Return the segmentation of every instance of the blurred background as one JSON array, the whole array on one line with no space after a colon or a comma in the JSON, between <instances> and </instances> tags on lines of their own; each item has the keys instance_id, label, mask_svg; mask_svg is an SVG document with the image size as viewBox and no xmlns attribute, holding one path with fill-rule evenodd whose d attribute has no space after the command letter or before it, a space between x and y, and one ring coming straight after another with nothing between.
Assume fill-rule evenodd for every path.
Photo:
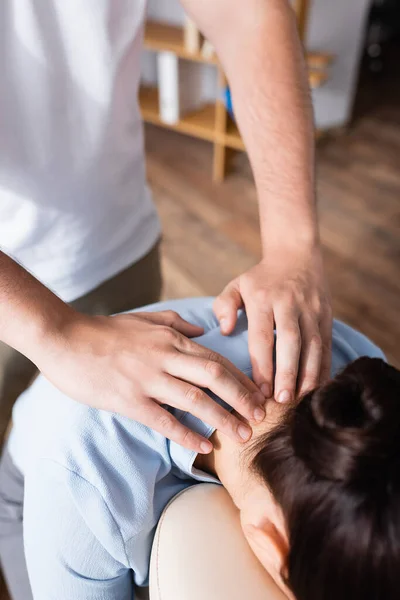
<instances>
[{"instance_id":1,"label":"blurred background","mask_svg":"<svg viewBox=\"0 0 400 600\"><path fill-rule=\"evenodd\" d=\"M383 349L392 363L400 367L400 127L400 0L293 0L306 55L315 113L317 153L317 192L321 235L335 316L362 331ZM177 0L150 0L142 61L141 109L146 125L146 148L148 176L164 230L162 253L165 298L217 295L230 280L257 262L261 255L256 193L250 168L235 120L226 80L212 48L184 13ZM0 581L0 600L9 599Z\"/></svg>"},{"instance_id":2,"label":"blurred background","mask_svg":"<svg viewBox=\"0 0 400 600\"><path fill-rule=\"evenodd\" d=\"M399 332L400 276L400 0L315 0L296 2L299 24L306 50L314 104L317 135L317 191L322 239L335 316L364 332L383 348L391 362L400 367ZM145 121L148 176L163 223L163 265L165 281L165 298L217 294L228 281L254 264L260 256L260 245L256 195L250 168L232 114L229 93L212 49L185 16L177 0L152 0L149 6L142 69L141 105Z\"/></svg>"}]
</instances>

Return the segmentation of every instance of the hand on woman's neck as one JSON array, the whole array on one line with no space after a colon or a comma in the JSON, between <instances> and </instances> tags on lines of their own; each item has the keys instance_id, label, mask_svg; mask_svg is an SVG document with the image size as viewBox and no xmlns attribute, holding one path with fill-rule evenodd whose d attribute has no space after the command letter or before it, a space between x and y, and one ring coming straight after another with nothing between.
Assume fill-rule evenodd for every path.
<instances>
[{"instance_id":1,"label":"hand on woman's neck","mask_svg":"<svg viewBox=\"0 0 400 600\"><path fill-rule=\"evenodd\" d=\"M217 477L228 491L237 507L242 511L248 502L249 498L260 484L250 469L250 457L249 452L253 443L258 437L271 431L280 421L288 408L271 400L266 404L266 417L261 423L254 426L252 438L246 443L235 442L220 432L216 430L210 439L214 447L213 451L207 455L198 455L195 462L196 467Z\"/></svg>"}]
</instances>

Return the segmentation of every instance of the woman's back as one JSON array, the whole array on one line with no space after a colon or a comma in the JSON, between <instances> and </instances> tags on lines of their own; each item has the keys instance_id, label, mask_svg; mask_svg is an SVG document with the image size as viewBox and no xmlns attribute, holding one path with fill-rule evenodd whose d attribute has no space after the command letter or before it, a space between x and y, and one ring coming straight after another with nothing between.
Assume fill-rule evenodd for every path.
<instances>
[{"instance_id":1,"label":"woman's back","mask_svg":"<svg viewBox=\"0 0 400 600\"><path fill-rule=\"evenodd\" d=\"M121 599L130 597L133 571L136 583L142 584L147 581L150 552L155 527L163 509L170 499L186 487L198 481L216 481L213 477L193 469L194 453L180 447L144 426L125 418L79 405L61 394L43 378L39 378L18 402L14 414L14 427L9 445L12 459L25 476L25 547L32 586L38 597L51 597L48 593L56 583L61 592L57 598L98 599L99 589L105 582L116 591ZM212 310L212 298L156 304L151 310L173 309L186 319L205 328L205 333L197 342L222 354L247 374L252 375L247 345L247 321L245 315L241 315L237 329L231 337L222 336ZM337 370L361 354L381 356L380 351L361 335L339 323L335 323L333 341L333 369ZM179 419L196 431L209 437L213 428L187 413L172 409ZM53 423L51 431L46 424Z\"/></svg>"}]
</instances>

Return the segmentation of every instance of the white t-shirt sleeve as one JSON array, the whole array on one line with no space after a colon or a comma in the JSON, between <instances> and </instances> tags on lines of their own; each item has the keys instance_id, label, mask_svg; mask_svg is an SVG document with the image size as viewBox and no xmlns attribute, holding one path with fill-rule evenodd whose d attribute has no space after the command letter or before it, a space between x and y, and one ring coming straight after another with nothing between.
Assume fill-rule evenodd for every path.
<instances>
[{"instance_id":1,"label":"white t-shirt sleeve","mask_svg":"<svg viewBox=\"0 0 400 600\"><path fill-rule=\"evenodd\" d=\"M132 600L134 596L133 582L120 532L100 494L90 483L76 474L68 472L61 466L50 461L41 461L35 475L29 474L25 481L24 524L24 543L28 572L35 600ZM73 491L68 485L73 481Z\"/></svg>"}]
</instances>

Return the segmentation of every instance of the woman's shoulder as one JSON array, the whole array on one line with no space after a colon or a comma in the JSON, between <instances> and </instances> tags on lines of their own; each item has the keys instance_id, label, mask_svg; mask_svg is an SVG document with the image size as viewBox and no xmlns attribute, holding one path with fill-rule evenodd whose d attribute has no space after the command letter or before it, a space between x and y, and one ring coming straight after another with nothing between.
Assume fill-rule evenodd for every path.
<instances>
[{"instance_id":1,"label":"woman's shoulder","mask_svg":"<svg viewBox=\"0 0 400 600\"><path fill-rule=\"evenodd\" d=\"M109 482L119 480L119 485L124 486L123 480L138 479L143 471L141 463L145 461L147 470L150 464L156 464L155 469L160 469L160 463L165 463L165 468L169 468L167 443L164 437L135 421L106 411L100 410L78 403L62 393L43 377L39 376L31 387L19 399L14 411L13 424L9 445L11 456L24 475L35 461L40 460L53 462L91 482L98 488L112 486Z\"/></svg>"},{"instance_id":2,"label":"woman's shoulder","mask_svg":"<svg viewBox=\"0 0 400 600\"><path fill-rule=\"evenodd\" d=\"M213 311L213 307L214 297L200 297L198 298L189 298L163 301L137 309L129 312L146 312L175 311L184 319L191 323L204 328L204 334L219 327L218 321Z\"/></svg>"},{"instance_id":3,"label":"woman's shoulder","mask_svg":"<svg viewBox=\"0 0 400 600\"><path fill-rule=\"evenodd\" d=\"M30 457L25 460L25 477L31 478L40 472L46 483L49 492L56 481L63 485L66 493L72 498L77 510L86 520L91 522L91 528L100 540L103 529L97 530L90 514L93 511L100 515L106 514L116 524L121 533L122 539L126 540L140 532L141 528L148 518L148 512L154 502L156 488L160 482L169 481L172 468L168 447L168 442L164 437L134 421L103 411L78 406L74 414L70 413L62 426L56 426L51 433L47 433ZM54 417L48 422L55 423ZM100 519L97 515L95 523Z\"/></svg>"},{"instance_id":4,"label":"woman's shoulder","mask_svg":"<svg viewBox=\"0 0 400 600\"><path fill-rule=\"evenodd\" d=\"M338 320L334 320L333 326L332 345L332 376L351 362L362 356L367 356L373 358L380 358L386 361L386 358L382 350L375 344L364 334L358 331L346 324Z\"/></svg>"}]
</instances>

